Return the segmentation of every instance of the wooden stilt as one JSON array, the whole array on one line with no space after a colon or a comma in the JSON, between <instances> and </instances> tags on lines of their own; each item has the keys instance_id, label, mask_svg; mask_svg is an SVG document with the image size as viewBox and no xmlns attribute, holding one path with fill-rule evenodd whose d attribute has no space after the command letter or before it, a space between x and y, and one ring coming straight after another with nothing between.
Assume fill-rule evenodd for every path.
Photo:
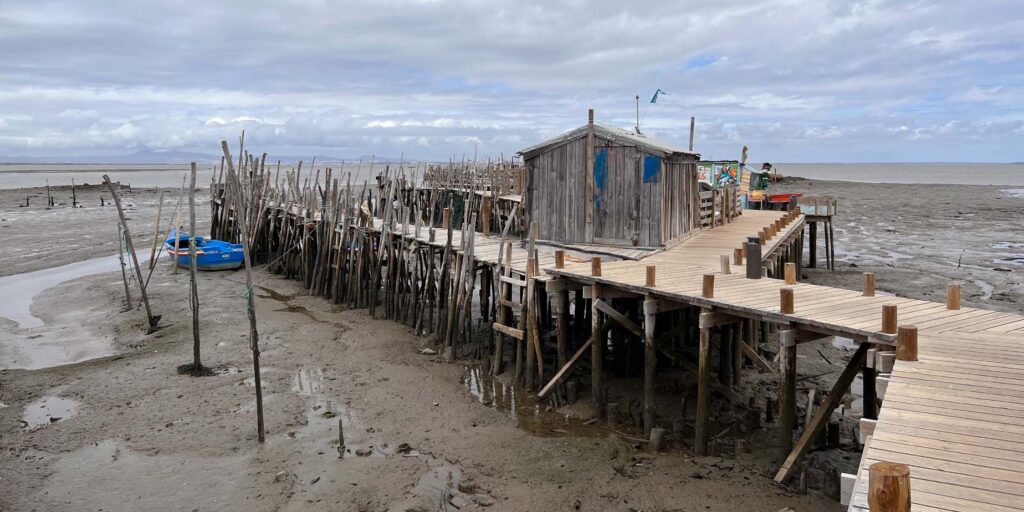
<instances>
[{"instance_id":1,"label":"wooden stilt","mask_svg":"<svg viewBox=\"0 0 1024 512\"><path fill-rule=\"evenodd\" d=\"M795 427L796 395L796 330L790 329L779 330L780 355L779 428L778 434L779 438L778 442L780 455L779 460L784 460L793 448L793 436Z\"/></svg>"},{"instance_id":2,"label":"wooden stilt","mask_svg":"<svg viewBox=\"0 0 1024 512\"><path fill-rule=\"evenodd\" d=\"M601 313L597 305L601 302L601 285L593 284L592 289L591 327L594 338L591 348L591 378L593 417L600 419L606 418L606 401L603 384L603 348L606 340L601 332Z\"/></svg>"},{"instance_id":3,"label":"wooden stilt","mask_svg":"<svg viewBox=\"0 0 1024 512\"><path fill-rule=\"evenodd\" d=\"M700 314L699 331L698 380L697 412L695 422L695 434L694 453L698 456L707 455L709 434L708 433L708 425L710 413L710 389L711 385L710 378L710 325L712 321L712 312L707 309L702 309Z\"/></svg>"},{"instance_id":4,"label":"wooden stilt","mask_svg":"<svg viewBox=\"0 0 1024 512\"><path fill-rule=\"evenodd\" d=\"M654 402L655 376L657 361L655 341L655 322L657 314L657 301L648 297L644 304L644 320L643 324L644 334L644 353L645 357L644 374L643 419L643 425L645 437L649 437L655 419Z\"/></svg>"}]
</instances>

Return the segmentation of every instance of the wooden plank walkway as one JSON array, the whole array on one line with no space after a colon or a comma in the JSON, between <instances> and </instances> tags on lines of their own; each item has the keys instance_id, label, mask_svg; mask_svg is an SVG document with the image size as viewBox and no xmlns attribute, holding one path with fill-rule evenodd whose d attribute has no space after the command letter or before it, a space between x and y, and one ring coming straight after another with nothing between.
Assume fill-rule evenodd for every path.
<instances>
[{"instance_id":1,"label":"wooden plank walkway","mask_svg":"<svg viewBox=\"0 0 1024 512\"><path fill-rule=\"evenodd\" d=\"M867 511L868 466L879 461L903 463L910 467L912 504L915 511L999 511L1024 510L1024 346L1024 317L1013 314L989 312L970 316L960 314L962 320L937 323L919 332L919 360L915 362L897 361L894 366L873 435L867 439L849 511Z\"/></svg>"},{"instance_id":2,"label":"wooden plank walkway","mask_svg":"<svg viewBox=\"0 0 1024 512\"><path fill-rule=\"evenodd\" d=\"M591 276L590 254L568 252L565 269L554 269L553 247L539 250L541 279L561 277L588 284L599 283L614 288L819 332L844 335L857 340L892 345L895 336L880 333L882 305L897 304L899 324L915 324L919 329L919 362L895 362L874 433L866 445L849 511L866 511L867 466L880 460L909 464L914 511L999 511L1024 510L1024 316L971 308L950 311L941 303L885 296L864 297L861 292L800 283L794 284L795 312L783 315L779 309L780 288L787 287L781 279L747 279L742 267L723 275L719 257L729 255L745 240L782 216L780 212L747 211L730 224L702 231L670 247L635 261L604 261L600 277ZM802 216L785 227L762 248L765 261L804 229ZM500 248L500 237L475 234L476 256L483 263L496 264ZM527 251L514 243L512 263L516 273L525 274ZM714 298L702 297L703 275L715 274ZM656 287L645 287L646 268L650 264L657 268ZM443 247L446 233L439 229L432 245ZM453 247L460 246L461 233L453 231ZM419 240L427 243L428 231L423 227ZM412 240L414 228L409 225L405 236Z\"/></svg>"}]
</instances>

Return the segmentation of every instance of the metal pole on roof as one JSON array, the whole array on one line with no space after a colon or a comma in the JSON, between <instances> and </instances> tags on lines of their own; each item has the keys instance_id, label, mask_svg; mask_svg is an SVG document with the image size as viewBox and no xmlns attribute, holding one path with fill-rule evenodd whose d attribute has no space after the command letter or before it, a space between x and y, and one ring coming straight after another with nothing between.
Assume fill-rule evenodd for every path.
<instances>
[{"instance_id":1,"label":"metal pole on roof","mask_svg":"<svg viewBox=\"0 0 1024 512\"><path fill-rule=\"evenodd\" d=\"M694 146L695 121L695 117L691 116L690 121L689 144L689 151L693 152Z\"/></svg>"},{"instance_id":2,"label":"metal pole on roof","mask_svg":"<svg viewBox=\"0 0 1024 512\"><path fill-rule=\"evenodd\" d=\"M636 133L640 135L640 125L639 102L639 95L636 95L635 100L636 98Z\"/></svg>"}]
</instances>

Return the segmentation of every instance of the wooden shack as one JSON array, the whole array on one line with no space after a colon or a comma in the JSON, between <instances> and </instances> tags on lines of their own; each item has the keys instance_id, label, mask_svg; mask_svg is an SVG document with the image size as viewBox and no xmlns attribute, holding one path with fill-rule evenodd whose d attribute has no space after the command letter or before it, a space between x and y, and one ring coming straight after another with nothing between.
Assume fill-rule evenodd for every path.
<instances>
[{"instance_id":1,"label":"wooden shack","mask_svg":"<svg viewBox=\"0 0 1024 512\"><path fill-rule=\"evenodd\" d=\"M700 201L696 167L700 155L624 129L594 123L592 109L587 124L521 151L526 171L526 188L523 200L528 225L535 220L538 229L537 238L543 241L648 247L657 247L700 227Z\"/></svg>"}]
</instances>

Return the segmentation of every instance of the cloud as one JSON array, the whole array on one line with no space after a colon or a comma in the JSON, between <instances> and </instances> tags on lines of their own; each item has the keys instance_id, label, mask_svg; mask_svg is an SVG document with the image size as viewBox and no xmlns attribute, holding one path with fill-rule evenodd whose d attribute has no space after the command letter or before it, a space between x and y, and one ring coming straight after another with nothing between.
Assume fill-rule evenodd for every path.
<instances>
[{"instance_id":1,"label":"cloud","mask_svg":"<svg viewBox=\"0 0 1024 512\"><path fill-rule=\"evenodd\" d=\"M1014 0L929 2L922 0L725 0L718 2L610 2L352 0L271 0L156 3L142 9L129 0L89 3L66 0L11 0L0 13L0 65L0 155L55 154L159 148L216 153L219 138L234 139L243 128L250 143L271 153L352 155L415 153L417 157L443 159L477 150L483 155L504 155L585 122L587 108L596 108L598 120L627 127L636 123L634 96L640 94L644 132L685 145L689 116L697 116L697 149L708 155L733 153L745 143L774 160L838 160L909 159L922 153L940 159L1022 160L1019 121L1024 118L1024 53L1017 35L1024 32L1024 6ZM655 105L644 103L657 87L670 92Z\"/></svg>"}]
</instances>

